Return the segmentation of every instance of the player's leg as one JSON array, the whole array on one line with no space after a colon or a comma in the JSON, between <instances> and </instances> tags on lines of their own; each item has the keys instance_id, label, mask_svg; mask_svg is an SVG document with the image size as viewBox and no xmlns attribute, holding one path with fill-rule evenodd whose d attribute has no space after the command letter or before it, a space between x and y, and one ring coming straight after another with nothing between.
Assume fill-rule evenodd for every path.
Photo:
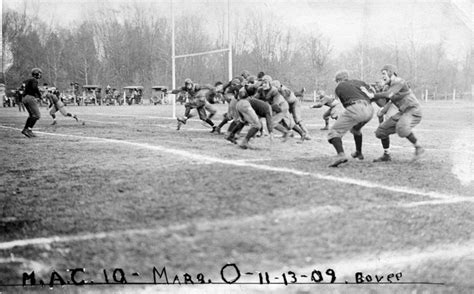
<instances>
[{"instance_id":1,"label":"player's leg","mask_svg":"<svg viewBox=\"0 0 474 294\"><path fill-rule=\"evenodd\" d=\"M361 129L366 123L359 123L351 129L351 133L353 134L356 150L355 152L351 153L351 155L352 157L363 161L364 157L362 153L362 144L363 138L362 134Z\"/></svg>"},{"instance_id":2,"label":"player's leg","mask_svg":"<svg viewBox=\"0 0 474 294\"><path fill-rule=\"evenodd\" d=\"M382 145L384 152L382 156L373 160L375 162L380 162L391 161L390 149L390 142L389 135L396 133L396 126L399 119L402 113L397 113L397 114L383 121L375 131L375 136L381 140Z\"/></svg>"},{"instance_id":3,"label":"player's leg","mask_svg":"<svg viewBox=\"0 0 474 294\"><path fill-rule=\"evenodd\" d=\"M283 134L283 141L286 142L290 134L290 129L287 124L284 124L284 120L285 116L284 114L280 112L281 113L277 113L272 116L272 123L273 129L275 129Z\"/></svg>"},{"instance_id":4,"label":"player's leg","mask_svg":"<svg viewBox=\"0 0 474 294\"><path fill-rule=\"evenodd\" d=\"M301 105L299 101L297 101L291 104L290 107L290 112L291 112L296 125L302 130L304 134L302 138L304 139L302 140L311 140L311 137L309 136L309 132L308 130L303 123L302 119L301 110Z\"/></svg>"},{"instance_id":5,"label":"player's leg","mask_svg":"<svg viewBox=\"0 0 474 294\"><path fill-rule=\"evenodd\" d=\"M37 105L36 99L35 97L28 95L26 96L25 96L23 100L25 107L29 113L29 117L27 119L23 131L22 129L22 134L23 134L28 137L36 137L36 136L32 131L32 129L37 121L39 120L41 116L38 104Z\"/></svg>"},{"instance_id":6,"label":"player's leg","mask_svg":"<svg viewBox=\"0 0 474 294\"><path fill-rule=\"evenodd\" d=\"M250 128L246 136L243 140L240 145L241 148L245 149L249 148L249 143L250 139L254 137L257 133L261 127L261 124L259 119L253 108L251 107L250 103L246 100L242 100L237 104L237 108L242 117L244 122L247 122L250 126Z\"/></svg>"},{"instance_id":7,"label":"player's leg","mask_svg":"<svg viewBox=\"0 0 474 294\"><path fill-rule=\"evenodd\" d=\"M415 148L415 152L413 160L417 160L424 153L424 149L419 143L412 130L414 127L420 123L422 116L420 109L416 108L411 108L403 113L400 118L396 125L396 131L399 136L403 138L407 138L411 142Z\"/></svg>"},{"instance_id":8,"label":"player's leg","mask_svg":"<svg viewBox=\"0 0 474 294\"><path fill-rule=\"evenodd\" d=\"M216 129L216 131L219 135L221 132L221 128L230 121L228 112L224 114L223 117L222 121L219 123Z\"/></svg>"},{"instance_id":9,"label":"player's leg","mask_svg":"<svg viewBox=\"0 0 474 294\"><path fill-rule=\"evenodd\" d=\"M205 110L209 113L208 118L211 119L212 119L217 112L217 109L214 105L210 104L207 100L205 103Z\"/></svg>"},{"instance_id":10,"label":"player's leg","mask_svg":"<svg viewBox=\"0 0 474 294\"><path fill-rule=\"evenodd\" d=\"M77 116L72 114L73 113L68 112L66 108L62 102L58 105L60 113L64 116L68 117L72 117L74 119L78 122L78 120Z\"/></svg>"},{"instance_id":11,"label":"player's leg","mask_svg":"<svg viewBox=\"0 0 474 294\"><path fill-rule=\"evenodd\" d=\"M217 110L215 106L206 101L206 103L205 108L208 113L209 111L208 120L210 120L217 112ZM211 133L218 132L220 132L220 128L219 130L218 127L213 127L213 129Z\"/></svg>"},{"instance_id":12,"label":"player's leg","mask_svg":"<svg viewBox=\"0 0 474 294\"><path fill-rule=\"evenodd\" d=\"M216 127L212 121L208 117L204 106L201 106L197 108L197 111L200 119L208 124L212 127L212 129L211 133L215 132L216 128Z\"/></svg>"},{"instance_id":13,"label":"player's leg","mask_svg":"<svg viewBox=\"0 0 474 294\"><path fill-rule=\"evenodd\" d=\"M190 115L192 107L187 103L185 105L185 109L184 116L182 117L177 117L177 130L181 130L180 129L183 124L186 124L188 118L189 119L191 117Z\"/></svg>"},{"instance_id":14,"label":"player's leg","mask_svg":"<svg viewBox=\"0 0 474 294\"><path fill-rule=\"evenodd\" d=\"M323 119L325 123L325 126L319 130L328 130L329 128L329 119L331 115L331 109L333 108L329 108L329 109L325 111L323 115Z\"/></svg>"},{"instance_id":15,"label":"player's leg","mask_svg":"<svg viewBox=\"0 0 474 294\"><path fill-rule=\"evenodd\" d=\"M362 102L353 106L356 114L353 118L359 122L351 128L351 132L353 135L355 143L356 151L351 154L352 157L363 161L364 157L362 151L362 146L363 138L361 130L363 126L367 124L371 120L373 116L374 110L370 102Z\"/></svg>"},{"instance_id":16,"label":"player's leg","mask_svg":"<svg viewBox=\"0 0 474 294\"><path fill-rule=\"evenodd\" d=\"M352 127L358 123L353 117L353 113L347 110L345 110L335 123L330 129L328 135L328 142L333 145L335 149L337 154L336 158L333 163L330 164L329 167L336 167L343 163L348 161L345 154L342 142L342 138L347 131L349 131ZM348 107L353 107L352 105Z\"/></svg>"},{"instance_id":17,"label":"player's leg","mask_svg":"<svg viewBox=\"0 0 474 294\"><path fill-rule=\"evenodd\" d=\"M56 125L57 121L56 120L56 114L54 114L58 111L55 105L52 105L50 109L49 108L49 113L53 120L54 121L50 124L52 125Z\"/></svg>"},{"instance_id":18,"label":"player's leg","mask_svg":"<svg viewBox=\"0 0 474 294\"><path fill-rule=\"evenodd\" d=\"M244 122L239 119L234 119L234 120L231 124L228 131L228 135L225 136L225 139L235 144L237 144L236 135L238 133L244 128L245 124L245 122Z\"/></svg>"},{"instance_id":19,"label":"player's leg","mask_svg":"<svg viewBox=\"0 0 474 294\"><path fill-rule=\"evenodd\" d=\"M300 136L301 137L301 141L304 141L306 138L306 134L304 130L302 129L300 125L295 123L294 125L293 123L293 127L292 130L296 131Z\"/></svg>"}]
</instances>

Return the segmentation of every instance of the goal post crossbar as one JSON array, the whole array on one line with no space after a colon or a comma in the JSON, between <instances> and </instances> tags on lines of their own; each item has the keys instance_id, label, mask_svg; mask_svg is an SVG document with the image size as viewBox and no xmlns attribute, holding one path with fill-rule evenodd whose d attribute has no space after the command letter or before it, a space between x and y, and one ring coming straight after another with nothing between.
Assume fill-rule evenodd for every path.
<instances>
[{"instance_id":1,"label":"goal post crossbar","mask_svg":"<svg viewBox=\"0 0 474 294\"><path fill-rule=\"evenodd\" d=\"M227 52L231 50L232 49L226 48L224 49L220 49L208 51L196 53L187 54L179 55L174 56L175 59L178 58L190 57L203 55L210 54L218 53L223 52Z\"/></svg>"}]
</instances>

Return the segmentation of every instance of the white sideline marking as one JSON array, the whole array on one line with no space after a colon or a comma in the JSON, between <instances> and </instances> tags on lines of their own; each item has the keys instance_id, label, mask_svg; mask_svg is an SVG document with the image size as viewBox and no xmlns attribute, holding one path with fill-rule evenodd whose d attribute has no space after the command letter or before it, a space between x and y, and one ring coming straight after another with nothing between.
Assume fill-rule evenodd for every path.
<instances>
[{"instance_id":1,"label":"white sideline marking","mask_svg":"<svg viewBox=\"0 0 474 294\"><path fill-rule=\"evenodd\" d=\"M422 206L433 205L450 204L462 202L474 202L472 199L474 197L455 197L451 199L441 199L424 201L420 201L408 203L399 204L398 206L401 207L406 207L406 208Z\"/></svg>"},{"instance_id":2,"label":"white sideline marking","mask_svg":"<svg viewBox=\"0 0 474 294\"><path fill-rule=\"evenodd\" d=\"M44 264L33 260L29 260L24 258L18 257L16 257L12 255L10 258L0 258L0 266L1 264L8 265L13 265L17 271L21 273L21 271L33 271L36 273L46 273L51 270L51 266L48 266Z\"/></svg>"},{"instance_id":3,"label":"white sideline marking","mask_svg":"<svg viewBox=\"0 0 474 294\"><path fill-rule=\"evenodd\" d=\"M234 161L245 163L248 162L255 162L266 161L270 161L273 159L269 158L257 158L255 159L240 159Z\"/></svg>"},{"instance_id":4,"label":"white sideline marking","mask_svg":"<svg viewBox=\"0 0 474 294\"><path fill-rule=\"evenodd\" d=\"M209 128L197 128L183 127L179 130L177 130L176 129L176 126L162 125L156 124L150 125L152 127L158 127L167 129L174 130L177 132L183 132L184 130L188 131L192 131L209 132Z\"/></svg>"},{"instance_id":5,"label":"white sideline marking","mask_svg":"<svg viewBox=\"0 0 474 294\"><path fill-rule=\"evenodd\" d=\"M83 235L59 236L18 240L0 243L0 250L7 250L16 247L21 247L33 245L48 245L54 243L65 243L69 242L121 237L125 235L162 235L170 232L191 229L195 231L208 231L222 228L226 228L233 225L251 225L257 223L270 222L277 223L283 220L306 217L322 217L343 212L342 208L335 206L321 206L319 207L313 207L307 210L300 210L299 208L279 209L273 210L271 213L244 217L232 217L219 220L210 220L206 219L200 220L195 220L189 223L184 224L172 225L167 227L163 227L143 229L134 229L119 231L92 233Z\"/></svg>"},{"instance_id":6,"label":"white sideline marking","mask_svg":"<svg viewBox=\"0 0 474 294\"><path fill-rule=\"evenodd\" d=\"M433 191L425 191L402 186L390 186L358 179L338 176L334 176L308 172L282 167L277 167L271 166L218 158L205 155L195 154L184 150L172 149L157 145L152 145L145 143L141 143L122 140L95 137L43 132L36 132L47 135L92 140L102 140L106 142L131 146L139 148L143 148L171 154L191 159L199 162L208 163L217 163L236 166L245 167L274 172L287 173L300 176L308 176L318 179L370 188L376 188L392 192L422 196L438 199L452 199L457 198L463 201L474 202L474 197L463 196L452 194L446 194ZM13 127L0 126L5 129L21 130Z\"/></svg>"},{"instance_id":7,"label":"white sideline marking","mask_svg":"<svg viewBox=\"0 0 474 294\"><path fill-rule=\"evenodd\" d=\"M172 120L176 121L176 118L168 117L155 116L147 115L129 115L117 114L99 113L89 114L91 115L97 115L110 116L114 117L115 116L120 117L124 117L143 118L150 118L163 119ZM195 119L191 118L192 119L188 119L188 121L200 121L199 119Z\"/></svg>"}]
</instances>

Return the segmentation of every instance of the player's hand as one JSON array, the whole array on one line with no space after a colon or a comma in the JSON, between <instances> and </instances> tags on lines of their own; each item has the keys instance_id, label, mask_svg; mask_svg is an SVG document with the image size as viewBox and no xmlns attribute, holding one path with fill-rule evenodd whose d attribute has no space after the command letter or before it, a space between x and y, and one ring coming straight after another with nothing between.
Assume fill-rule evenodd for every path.
<instances>
[{"instance_id":1,"label":"player's hand","mask_svg":"<svg viewBox=\"0 0 474 294\"><path fill-rule=\"evenodd\" d=\"M380 109L377 113L378 118L379 117L383 117L384 116L386 112L384 111L382 110L384 109Z\"/></svg>"},{"instance_id":2,"label":"player's hand","mask_svg":"<svg viewBox=\"0 0 474 294\"><path fill-rule=\"evenodd\" d=\"M374 94L370 92L363 86L362 87L361 85L360 90L370 98L374 98Z\"/></svg>"}]
</instances>

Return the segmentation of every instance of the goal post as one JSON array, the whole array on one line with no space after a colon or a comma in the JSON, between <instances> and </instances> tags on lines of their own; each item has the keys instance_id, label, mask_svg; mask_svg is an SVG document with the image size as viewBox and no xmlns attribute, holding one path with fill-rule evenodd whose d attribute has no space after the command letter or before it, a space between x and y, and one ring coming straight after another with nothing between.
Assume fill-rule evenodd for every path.
<instances>
[{"instance_id":1,"label":"goal post","mask_svg":"<svg viewBox=\"0 0 474 294\"><path fill-rule=\"evenodd\" d=\"M177 89L176 80L176 59L192 57L207 55L216 54L227 52L228 56L228 79L231 80L232 78L232 46L230 28L231 28L230 19L230 1L232 0L227 0L227 29L228 47L226 48L219 49L200 52L176 55L175 48L175 16L173 6L173 1L175 0L171 0L171 34L172 32L171 40L172 44L171 48L172 52L171 56L172 60L172 89ZM172 108L172 117L176 119L176 94L170 94L171 98Z\"/></svg>"}]
</instances>

